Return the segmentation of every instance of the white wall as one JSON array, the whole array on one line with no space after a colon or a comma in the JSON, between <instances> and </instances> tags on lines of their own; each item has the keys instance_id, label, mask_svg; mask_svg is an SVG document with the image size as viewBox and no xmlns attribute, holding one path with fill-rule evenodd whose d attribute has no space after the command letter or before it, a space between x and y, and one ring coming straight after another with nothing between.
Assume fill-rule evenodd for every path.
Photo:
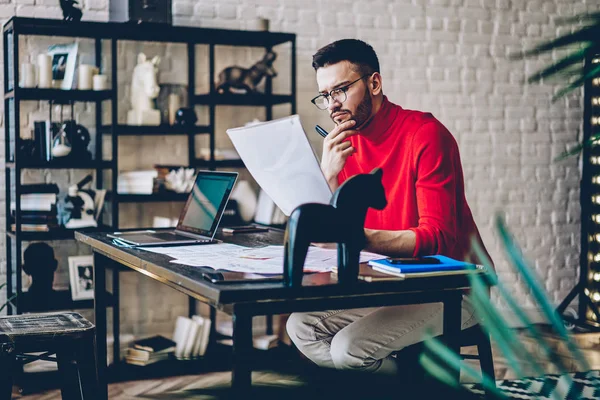
<instances>
[{"instance_id":1,"label":"white wall","mask_svg":"<svg viewBox=\"0 0 600 400\"><path fill-rule=\"evenodd\" d=\"M510 287L522 305L533 305L504 258L492 226L495 212L504 211L508 224L554 301L560 302L576 282L579 252L579 175L576 158L554 163L553 158L575 143L581 134L582 105L579 91L553 104L550 97L561 87L558 81L531 85L524 83L525 77L552 61L553 57L542 57L524 61L509 61L507 55L567 32L571 28L557 26L555 19L600 9L598 1L448 0L351 1L347 0L223 0L217 3L211 0L173 0L173 24L238 29L249 27L252 19L263 16L271 20L271 30L297 33L298 111L308 129L316 123L329 125L328 117L308 102L317 92L310 56L320 47L337 39L351 37L362 39L373 45L380 58L385 92L391 100L404 107L431 112L449 128L459 143L464 168L467 197L485 242L495 261L499 275ZM122 274L122 318L128 332L169 331L175 316L187 313L185 297L135 274ZM160 79L162 83L185 82L185 49L176 45L125 43L119 50L122 119L127 108L128 79L137 51L163 56ZM166 137L121 138L119 166L123 169L151 167L155 163L181 163L187 154L185 141ZM0 16L4 21L13 15L60 18L61 13L56 0L1 0ZM150 206L121 205L122 226L148 224L152 215L178 215L180 204L165 204ZM255 117L264 118L263 110L222 107L218 109L217 144L224 147L229 145L223 132L228 127L242 124ZM261 55L260 51L219 48L217 70L232 64L249 66ZM70 254L85 253L83 246L56 242L61 263L56 281L63 286L69 281L64 257ZM84 19L108 20L108 0L83 0ZM284 93L289 86L287 47L276 49L279 55L277 66L280 76L274 83L275 89ZM76 179L75 173L44 171L32 173L28 180L57 180L64 185ZM207 77L204 49L198 48L198 92L207 89ZM32 58L50 42L36 38L26 41L21 50L21 58L30 54ZM22 121L24 131L37 113L47 114L46 106L32 103ZM93 125L93 108L77 108L79 118ZM277 108L276 116L289 113L289 108ZM2 251L0 271L5 273L5 259ZM313 135L315 148L320 152L320 140Z\"/></svg>"}]
</instances>

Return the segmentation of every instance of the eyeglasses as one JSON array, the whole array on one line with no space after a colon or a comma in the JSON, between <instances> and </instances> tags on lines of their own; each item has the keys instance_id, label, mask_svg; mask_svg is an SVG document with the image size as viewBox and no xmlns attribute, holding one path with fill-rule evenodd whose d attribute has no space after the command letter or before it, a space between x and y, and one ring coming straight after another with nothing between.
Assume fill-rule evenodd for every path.
<instances>
[{"instance_id":1,"label":"eyeglasses","mask_svg":"<svg viewBox=\"0 0 600 400\"><path fill-rule=\"evenodd\" d=\"M329 104L329 100L330 96L335 102L344 103L347 99L347 92L350 86L368 76L368 74L362 76L356 80L342 87L338 88L332 90L328 93L321 94L312 99L311 101L318 109L322 110L326 110Z\"/></svg>"}]
</instances>

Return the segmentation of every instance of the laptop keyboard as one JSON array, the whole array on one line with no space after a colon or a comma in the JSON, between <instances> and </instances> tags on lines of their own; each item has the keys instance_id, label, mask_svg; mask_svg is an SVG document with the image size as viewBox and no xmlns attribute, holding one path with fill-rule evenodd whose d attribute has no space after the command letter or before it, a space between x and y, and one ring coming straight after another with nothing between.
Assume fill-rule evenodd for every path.
<instances>
[{"instance_id":1,"label":"laptop keyboard","mask_svg":"<svg viewBox=\"0 0 600 400\"><path fill-rule=\"evenodd\" d=\"M187 240L197 240L201 242L207 242L211 240L207 238L205 239L204 239L185 236L174 233L162 233L158 232L150 235L151 237L167 241L171 241L178 240L176 241Z\"/></svg>"}]
</instances>

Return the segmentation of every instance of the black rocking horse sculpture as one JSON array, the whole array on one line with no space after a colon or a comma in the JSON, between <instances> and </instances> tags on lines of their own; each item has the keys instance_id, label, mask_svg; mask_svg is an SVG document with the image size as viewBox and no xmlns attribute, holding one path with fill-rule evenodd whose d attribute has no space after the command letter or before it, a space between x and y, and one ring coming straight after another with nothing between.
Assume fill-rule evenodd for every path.
<instances>
[{"instance_id":1,"label":"black rocking horse sculpture","mask_svg":"<svg viewBox=\"0 0 600 400\"><path fill-rule=\"evenodd\" d=\"M350 284L357 281L359 266L360 251L364 248L366 241L364 233L364 225L367 209L371 207L380 210L386 206L387 202L382 182L382 169L376 168L371 173L357 175L344 182L333 195L329 205L312 203L303 204L294 209L290 216L285 234L284 277L285 284L290 287L300 287L302 283L304 262L311 243L337 243L338 259L338 281L342 284Z\"/></svg>"}]
</instances>

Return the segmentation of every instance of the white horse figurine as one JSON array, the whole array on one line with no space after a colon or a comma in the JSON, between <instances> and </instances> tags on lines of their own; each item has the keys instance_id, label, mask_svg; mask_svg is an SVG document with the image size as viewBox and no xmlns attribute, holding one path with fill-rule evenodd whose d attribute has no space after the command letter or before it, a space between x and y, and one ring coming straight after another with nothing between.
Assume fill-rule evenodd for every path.
<instances>
[{"instance_id":1,"label":"white horse figurine","mask_svg":"<svg viewBox=\"0 0 600 400\"><path fill-rule=\"evenodd\" d=\"M144 53L139 53L137 64L133 71L133 76L131 86L131 100L132 108L128 113L127 123L130 125L160 125L160 111L155 109L153 101L159 94L160 88L157 82L157 67L161 59L157 56L148 61Z\"/></svg>"}]
</instances>

